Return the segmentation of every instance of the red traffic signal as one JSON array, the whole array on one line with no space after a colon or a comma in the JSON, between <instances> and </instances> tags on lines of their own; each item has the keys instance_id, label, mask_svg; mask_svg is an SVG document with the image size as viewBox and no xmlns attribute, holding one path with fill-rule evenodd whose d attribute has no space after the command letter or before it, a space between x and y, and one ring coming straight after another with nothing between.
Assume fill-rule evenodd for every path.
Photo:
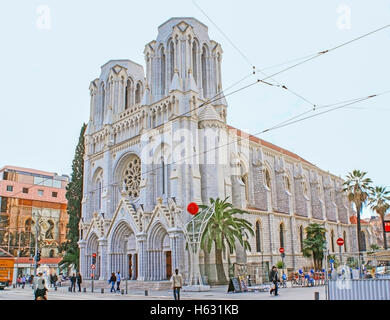
<instances>
[{"instance_id":1,"label":"red traffic signal","mask_svg":"<svg viewBox=\"0 0 390 320\"><path fill-rule=\"evenodd\" d=\"M196 215L198 213L199 209L198 205L196 203L192 202L190 203L189 203L187 207L187 211L192 215Z\"/></svg>"},{"instance_id":2,"label":"red traffic signal","mask_svg":"<svg viewBox=\"0 0 390 320\"><path fill-rule=\"evenodd\" d=\"M94 258L96 258L97 254L96 256L96 253L93 253L92 256Z\"/></svg>"},{"instance_id":3,"label":"red traffic signal","mask_svg":"<svg viewBox=\"0 0 390 320\"><path fill-rule=\"evenodd\" d=\"M337 243L339 246L343 246L344 245L344 241L343 238L339 238L337 239Z\"/></svg>"}]
</instances>

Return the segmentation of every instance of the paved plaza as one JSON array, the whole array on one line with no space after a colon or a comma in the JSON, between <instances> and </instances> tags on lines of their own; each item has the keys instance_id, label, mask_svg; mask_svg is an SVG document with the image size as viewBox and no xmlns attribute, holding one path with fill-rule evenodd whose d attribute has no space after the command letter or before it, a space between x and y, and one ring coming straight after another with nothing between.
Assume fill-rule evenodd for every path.
<instances>
[{"instance_id":1,"label":"paved plaza","mask_svg":"<svg viewBox=\"0 0 390 320\"><path fill-rule=\"evenodd\" d=\"M210 291L206 292L182 292L181 295L182 300L276 300L314 300L315 291L320 293L320 300L326 300L325 286L317 287L304 287L284 288L280 290L280 297L270 296L268 292L227 293L227 286L219 286L217 287L212 287ZM100 288L93 293L89 287L86 293L82 292L76 292L74 293L68 292L68 287L59 287L56 292L53 288L49 288L48 297L49 300L173 300L173 296L171 290L155 291L149 291L147 297L144 290L129 290L127 295L118 293L110 293L108 289L105 289L105 293L101 293ZM19 288L8 288L0 292L0 300L33 300L33 290L27 285L25 289Z\"/></svg>"}]
</instances>

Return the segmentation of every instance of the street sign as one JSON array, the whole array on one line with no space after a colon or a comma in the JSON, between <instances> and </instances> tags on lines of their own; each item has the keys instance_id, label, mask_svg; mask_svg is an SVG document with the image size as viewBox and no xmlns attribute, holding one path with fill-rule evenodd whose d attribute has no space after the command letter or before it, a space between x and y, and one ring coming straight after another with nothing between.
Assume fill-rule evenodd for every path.
<instances>
[{"instance_id":1,"label":"street sign","mask_svg":"<svg viewBox=\"0 0 390 320\"><path fill-rule=\"evenodd\" d=\"M91 266L92 271L93 270L97 267L93 264Z\"/></svg>"},{"instance_id":2,"label":"street sign","mask_svg":"<svg viewBox=\"0 0 390 320\"><path fill-rule=\"evenodd\" d=\"M337 243L340 247L344 245L344 241L343 238L338 238L337 241Z\"/></svg>"},{"instance_id":3,"label":"street sign","mask_svg":"<svg viewBox=\"0 0 390 320\"><path fill-rule=\"evenodd\" d=\"M332 265L334 263L334 259L330 259L329 261Z\"/></svg>"},{"instance_id":4,"label":"street sign","mask_svg":"<svg viewBox=\"0 0 390 320\"><path fill-rule=\"evenodd\" d=\"M285 251L283 247L282 246L279 250L279 252L283 254Z\"/></svg>"},{"instance_id":5,"label":"street sign","mask_svg":"<svg viewBox=\"0 0 390 320\"><path fill-rule=\"evenodd\" d=\"M192 215L196 215L198 213L199 209L198 205L196 203L192 202L187 206L187 211Z\"/></svg>"},{"instance_id":6,"label":"street sign","mask_svg":"<svg viewBox=\"0 0 390 320\"><path fill-rule=\"evenodd\" d=\"M390 232L390 221L384 221L385 227L385 232Z\"/></svg>"}]
</instances>

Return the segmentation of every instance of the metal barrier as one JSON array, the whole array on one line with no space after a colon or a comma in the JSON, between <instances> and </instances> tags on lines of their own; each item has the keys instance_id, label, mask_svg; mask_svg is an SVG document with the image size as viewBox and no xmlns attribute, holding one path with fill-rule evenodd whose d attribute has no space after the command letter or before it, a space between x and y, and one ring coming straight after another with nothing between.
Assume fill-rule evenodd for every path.
<instances>
[{"instance_id":1,"label":"metal barrier","mask_svg":"<svg viewBox=\"0 0 390 320\"><path fill-rule=\"evenodd\" d=\"M390 300L390 279L370 279L354 280L350 279L344 280L338 279L340 280L332 280L328 281L327 288L327 292L328 300Z\"/></svg>"}]
</instances>

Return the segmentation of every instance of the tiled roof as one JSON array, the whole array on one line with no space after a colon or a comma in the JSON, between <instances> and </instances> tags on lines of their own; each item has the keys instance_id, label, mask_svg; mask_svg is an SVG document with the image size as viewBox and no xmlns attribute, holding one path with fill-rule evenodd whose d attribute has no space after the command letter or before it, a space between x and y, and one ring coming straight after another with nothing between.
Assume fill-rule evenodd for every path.
<instances>
[{"instance_id":1,"label":"tiled roof","mask_svg":"<svg viewBox=\"0 0 390 320\"><path fill-rule=\"evenodd\" d=\"M313 164L293 153L287 150L261 139L255 136L251 135L250 135L240 130L228 125L228 129L231 130L236 130L236 132L237 136L242 137L240 136L245 136L249 137L249 140L258 144L276 151L283 154L291 157L299 161L305 162L306 163L312 166L314 166Z\"/></svg>"},{"instance_id":2,"label":"tiled roof","mask_svg":"<svg viewBox=\"0 0 390 320\"><path fill-rule=\"evenodd\" d=\"M350 220L351 224L357 224L357 217L356 215L352 215L351 217L350 215ZM368 224L370 223L364 219L361 219L361 224L369 225Z\"/></svg>"}]
</instances>

